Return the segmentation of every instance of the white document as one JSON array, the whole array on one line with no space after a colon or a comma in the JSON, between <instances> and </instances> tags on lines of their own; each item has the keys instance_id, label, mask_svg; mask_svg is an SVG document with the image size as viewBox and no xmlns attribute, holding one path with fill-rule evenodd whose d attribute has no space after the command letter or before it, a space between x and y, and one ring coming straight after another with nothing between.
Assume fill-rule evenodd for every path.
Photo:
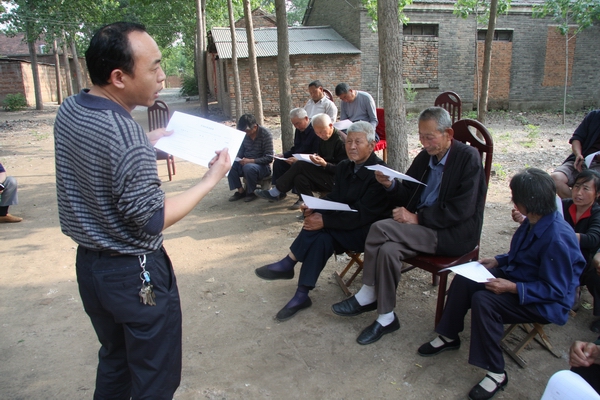
<instances>
[{"instance_id":1,"label":"white document","mask_svg":"<svg viewBox=\"0 0 600 400\"><path fill-rule=\"evenodd\" d=\"M278 159L283 161L287 161L287 158L283 157L274 156L274 159Z\"/></svg>"},{"instance_id":2,"label":"white document","mask_svg":"<svg viewBox=\"0 0 600 400\"><path fill-rule=\"evenodd\" d=\"M366 166L366 168L375 171L380 171L390 178L391 181L394 178L399 178L399 179L417 183L427 186L427 185L409 176L382 165L376 164L377 165Z\"/></svg>"},{"instance_id":3,"label":"white document","mask_svg":"<svg viewBox=\"0 0 600 400\"><path fill-rule=\"evenodd\" d=\"M302 161L310 163L315 165L319 165L315 163L310 159L310 154L293 154L293 158L294 156L298 161Z\"/></svg>"},{"instance_id":4,"label":"white document","mask_svg":"<svg viewBox=\"0 0 600 400\"><path fill-rule=\"evenodd\" d=\"M339 130L345 130L354 122L350 121L352 120L346 119L344 120L343 120L333 123L333 126Z\"/></svg>"},{"instance_id":5,"label":"white document","mask_svg":"<svg viewBox=\"0 0 600 400\"><path fill-rule=\"evenodd\" d=\"M171 118L166 129L175 131L172 135L163 137L155 144L156 148L178 157L202 166L208 167L209 163L215 155L215 151L227 147L232 165L246 133L210 120L175 111Z\"/></svg>"},{"instance_id":6,"label":"white document","mask_svg":"<svg viewBox=\"0 0 600 400\"><path fill-rule=\"evenodd\" d=\"M476 261L471 262L440 270L440 272L448 270L452 271L469 279L479 283L486 283L490 279L495 278L482 264Z\"/></svg>"},{"instance_id":7,"label":"white document","mask_svg":"<svg viewBox=\"0 0 600 400\"><path fill-rule=\"evenodd\" d=\"M320 199L312 196L301 194L302 199L307 207L311 209L329 210L340 211L344 211L359 212L350 208L347 204Z\"/></svg>"},{"instance_id":8,"label":"white document","mask_svg":"<svg viewBox=\"0 0 600 400\"><path fill-rule=\"evenodd\" d=\"M584 161L585 161L585 165L589 168L596 155L600 154L600 151L593 153L587 156Z\"/></svg>"}]
</instances>

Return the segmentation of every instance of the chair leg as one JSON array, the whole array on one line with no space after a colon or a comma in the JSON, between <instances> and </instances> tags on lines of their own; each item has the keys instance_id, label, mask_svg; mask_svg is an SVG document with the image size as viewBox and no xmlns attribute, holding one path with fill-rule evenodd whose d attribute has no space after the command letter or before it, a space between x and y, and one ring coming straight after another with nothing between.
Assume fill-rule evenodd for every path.
<instances>
[{"instance_id":1,"label":"chair leg","mask_svg":"<svg viewBox=\"0 0 600 400\"><path fill-rule=\"evenodd\" d=\"M171 161L171 156L168 156L166 162L168 171L169 181L172 181Z\"/></svg>"},{"instance_id":2,"label":"chair leg","mask_svg":"<svg viewBox=\"0 0 600 400\"><path fill-rule=\"evenodd\" d=\"M387 162L387 148L384 148L383 151L383 160L386 164Z\"/></svg>"},{"instance_id":3,"label":"chair leg","mask_svg":"<svg viewBox=\"0 0 600 400\"><path fill-rule=\"evenodd\" d=\"M447 278L450 272L445 272L439 275L438 299L437 300L435 320L435 326L437 326L442 316L444 308L445 302L446 293L447 285Z\"/></svg>"}]
</instances>

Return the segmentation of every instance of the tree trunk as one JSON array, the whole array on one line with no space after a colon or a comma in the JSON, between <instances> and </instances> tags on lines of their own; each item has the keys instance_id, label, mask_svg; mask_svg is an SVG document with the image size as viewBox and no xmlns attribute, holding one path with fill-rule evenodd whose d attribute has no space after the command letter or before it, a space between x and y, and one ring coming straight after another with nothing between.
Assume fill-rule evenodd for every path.
<instances>
[{"instance_id":1,"label":"tree trunk","mask_svg":"<svg viewBox=\"0 0 600 400\"><path fill-rule=\"evenodd\" d=\"M60 69L60 59L58 51L57 39L53 40L53 52L55 64L56 85L57 89L57 103L58 105L62 104L63 99L62 94L62 87Z\"/></svg>"},{"instance_id":2,"label":"tree trunk","mask_svg":"<svg viewBox=\"0 0 600 400\"><path fill-rule=\"evenodd\" d=\"M488 103L489 81L490 77L491 65L492 47L496 23L498 4L498 0L491 0L490 5L490 14L485 42L483 67L482 72L482 76L481 95L478 107L478 120L483 124L485 123Z\"/></svg>"},{"instance_id":3,"label":"tree trunk","mask_svg":"<svg viewBox=\"0 0 600 400\"><path fill-rule=\"evenodd\" d=\"M402 33L398 13L398 2L394 0L379 0L377 4L378 24L379 60L381 71L381 80L385 83L383 87L383 100L385 108L386 137L388 149L388 163L390 167L399 171L405 171L408 167L408 144L405 123L405 113L404 94L402 78Z\"/></svg>"},{"instance_id":4,"label":"tree trunk","mask_svg":"<svg viewBox=\"0 0 600 400\"><path fill-rule=\"evenodd\" d=\"M237 37L236 33L234 15L233 11L232 0L228 0L229 20L230 24L230 28L232 40L232 72L234 81L235 101L235 112L232 112L233 119L237 122L243 113L242 101L241 96L241 89L237 56ZM227 93L227 101L229 101L229 93Z\"/></svg>"},{"instance_id":5,"label":"tree trunk","mask_svg":"<svg viewBox=\"0 0 600 400\"><path fill-rule=\"evenodd\" d=\"M26 27L27 37L27 42L30 55L31 59L31 64L35 95L36 109L39 110L43 110L43 102L38 68L37 55L35 44L35 39L31 37L29 33L31 29L28 22Z\"/></svg>"},{"instance_id":6,"label":"tree trunk","mask_svg":"<svg viewBox=\"0 0 600 400\"><path fill-rule=\"evenodd\" d=\"M252 17L250 5L250 0L243 0L244 8L244 16L246 24L247 41L248 49L248 55L250 74L251 86L254 109L254 115L257 122L261 126L264 122L262 102L259 79L256 56Z\"/></svg>"},{"instance_id":7,"label":"tree trunk","mask_svg":"<svg viewBox=\"0 0 600 400\"><path fill-rule=\"evenodd\" d=\"M67 95L69 96L73 95L72 75L71 74L70 65L65 35L63 31L62 43L63 57L63 63L65 67L66 79L67 91Z\"/></svg>"},{"instance_id":8,"label":"tree trunk","mask_svg":"<svg viewBox=\"0 0 600 400\"><path fill-rule=\"evenodd\" d=\"M278 65L278 76L280 107L280 111L282 146L284 151L291 149L293 145L293 138L294 128L289 117L289 114L292 108L290 74L289 47L288 28L287 23L286 0L275 0L277 29L278 49L277 63Z\"/></svg>"},{"instance_id":9,"label":"tree trunk","mask_svg":"<svg viewBox=\"0 0 600 400\"><path fill-rule=\"evenodd\" d=\"M208 116L208 97L206 57L206 26L205 22L206 0L196 0L197 12L197 40L196 63L198 87L199 94L200 110L201 115Z\"/></svg>"},{"instance_id":10,"label":"tree trunk","mask_svg":"<svg viewBox=\"0 0 600 400\"><path fill-rule=\"evenodd\" d=\"M83 77L83 73L81 67L80 63L79 65L78 55L75 42L71 40L71 52L72 52L75 69L77 87L76 89L76 93L79 93L83 88L84 84Z\"/></svg>"},{"instance_id":11,"label":"tree trunk","mask_svg":"<svg viewBox=\"0 0 600 400\"><path fill-rule=\"evenodd\" d=\"M562 124L565 125L566 109L567 95L568 81L569 59L569 52L568 47L569 35L568 22L567 24L567 31L565 35L565 79L564 88L563 107Z\"/></svg>"}]
</instances>

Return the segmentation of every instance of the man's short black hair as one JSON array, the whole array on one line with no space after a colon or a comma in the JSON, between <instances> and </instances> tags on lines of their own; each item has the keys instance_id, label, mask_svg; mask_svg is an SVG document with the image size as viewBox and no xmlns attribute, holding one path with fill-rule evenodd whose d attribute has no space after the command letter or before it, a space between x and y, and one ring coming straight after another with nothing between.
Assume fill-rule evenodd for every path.
<instances>
[{"instance_id":1,"label":"man's short black hair","mask_svg":"<svg viewBox=\"0 0 600 400\"><path fill-rule=\"evenodd\" d=\"M321 80L315 80L310 83L309 83L308 87L314 87L318 88L320 87L322 88L323 86L320 81Z\"/></svg>"},{"instance_id":2,"label":"man's short black hair","mask_svg":"<svg viewBox=\"0 0 600 400\"><path fill-rule=\"evenodd\" d=\"M146 32L145 27L140 24L128 22L116 22L102 27L95 33L85 54L87 66L92 83L98 86L106 86L109 82L110 75L115 69L119 69L129 75L133 76L134 65L133 52L130 45L128 37L129 33L136 31L142 32Z\"/></svg>"},{"instance_id":3,"label":"man's short black hair","mask_svg":"<svg viewBox=\"0 0 600 400\"><path fill-rule=\"evenodd\" d=\"M513 203L522 207L529 213L540 216L544 216L552 213L557 210L556 199L556 188L555 183L548 173L536 168L529 168L516 174L510 181L510 188L512 192L512 199Z\"/></svg>"},{"instance_id":4,"label":"man's short black hair","mask_svg":"<svg viewBox=\"0 0 600 400\"><path fill-rule=\"evenodd\" d=\"M245 131L254 127L257 123L255 118L254 115L250 114L245 114L240 117L237 125L237 129L241 131Z\"/></svg>"},{"instance_id":5,"label":"man's short black hair","mask_svg":"<svg viewBox=\"0 0 600 400\"><path fill-rule=\"evenodd\" d=\"M588 169L584 169L576 176L575 180L575 184L581 184L586 183L591 181L594 185L594 189L597 195L600 185L600 175L594 170Z\"/></svg>"},{"instance_id":6,"label":"man's short black hair","mask_svg":"<svg viewBox=\"0 0 600 400\"><path fill-rule=\"evenodd\" d=\"M346 83L341 83L336 86L335 91L336 96L340 96L342 94L348 93L350 89L349 85Z\"/></svg>"}]
</instances>

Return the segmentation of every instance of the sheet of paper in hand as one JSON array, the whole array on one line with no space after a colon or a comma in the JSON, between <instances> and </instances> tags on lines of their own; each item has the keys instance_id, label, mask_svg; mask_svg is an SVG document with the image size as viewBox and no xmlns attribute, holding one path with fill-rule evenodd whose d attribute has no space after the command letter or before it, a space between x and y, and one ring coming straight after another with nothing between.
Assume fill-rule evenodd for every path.
<instances>
[{"instance_id":1,"label":"sheet of paper in hand","mask_svg":"<svg viewBox=\"0 0 600 400\"><path fill-rule=\"evenodd\" d=\"M179 158L207 167L209 163L215 155L215 151L228 147L231 163L232 165L246 133L210 120L176 111L171 118L166 129L175 131L172 135L163 137L155 144L155 148L162 150Z\"/></svg>"},{"instance_id":2,"label":"sheet of paper in hand","mask_svg":"<svg viewBox=\"0 0 600 400\"><path fill-rule=\"evenodd\" d=\"M297 153L299 154L293 154L293 158L294 156L298 161L302 161L310 163L315 165L319 165L315 163L310 159L310 154L303 154Z\"/></svg>"},{"instance_id":3,"label":"sheet of paper in hand","mask_svg":"<svg viewBox=\"0 0 600 400\"><path fill-rule=\"evenodd\" d=\"M342 211L359 212L350 208L347 204L326 200L321 199L311 196L302 194L302 199L307 207L310 209L325 210Z\"/></svg>"},{"instance_id":4,"label":"sheet of paper in hand","mask_svg":"<svg viewBox=\"0 0 600 400\"><path fill-rule=\"evenodd\" d=\"M394 178L399 178L399 179L417 183L427 186L427 185L407 175L394 170L385 166L377 164L378 165L374 165L366 166L366 168L375 171L380 171L390 178L391 181Z\"/></svg>"},{"instance_id":5,"label":"sheet of paper in hand","mask_svg":"<svg viewBox=\"0 0 600 400\"><path fill-rule=\"evenodd\" d=\"M475 261L451 267L440 270L440 272L450 270L469 279L479 283L486 283L490 279L495 278L482 264L476 261Z\"/></svg>"}]
</instances>

